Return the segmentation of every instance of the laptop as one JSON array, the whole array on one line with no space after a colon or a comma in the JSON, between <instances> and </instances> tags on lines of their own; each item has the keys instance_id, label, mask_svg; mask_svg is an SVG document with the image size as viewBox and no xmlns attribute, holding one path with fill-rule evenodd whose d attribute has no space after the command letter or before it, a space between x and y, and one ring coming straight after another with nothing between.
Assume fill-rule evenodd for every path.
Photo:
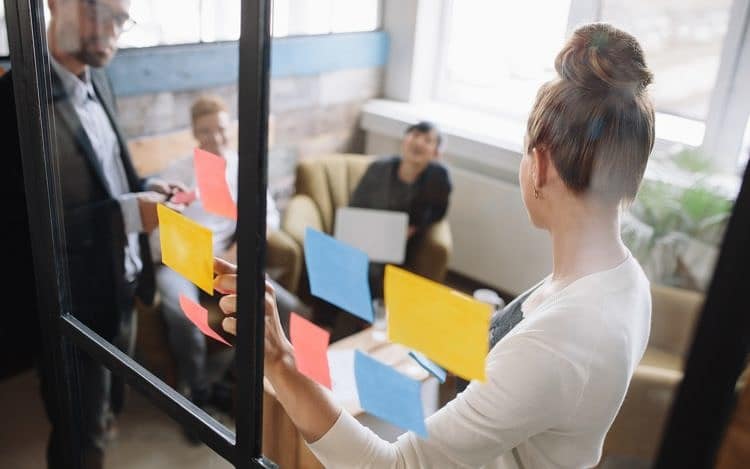
<instances>
[{"instance_id":1,"label":"laptop","mask_svg":"<svg viewBox=\"0 0 750 469\"><path fill-rule=\"evenodd\" d=\"M349 245L360 249L367 253L372 262L400 264L404 263L408 228L408 214L404 212L348 207L339 207L336 212L334 231L334 238Z\"/></svg>"}]
</instances>

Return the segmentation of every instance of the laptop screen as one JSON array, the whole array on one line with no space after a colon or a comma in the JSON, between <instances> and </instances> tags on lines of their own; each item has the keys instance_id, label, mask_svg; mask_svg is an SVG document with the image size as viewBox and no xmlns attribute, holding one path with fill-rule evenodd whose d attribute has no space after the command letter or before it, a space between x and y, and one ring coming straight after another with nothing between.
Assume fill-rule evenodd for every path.
<instances>
[{"instance_id":1,"label":"laptop screen","mask_svg":"<svg viewBox=\"0 0 750 469\"><path fill-rule=\"evenodd\" d=\"M366 252L372 262L400 264L404 263L408 228L408 215L403 212L347 207L339 207L336 213L334 235L336 239Z\"/></svg>"}]
</instances>

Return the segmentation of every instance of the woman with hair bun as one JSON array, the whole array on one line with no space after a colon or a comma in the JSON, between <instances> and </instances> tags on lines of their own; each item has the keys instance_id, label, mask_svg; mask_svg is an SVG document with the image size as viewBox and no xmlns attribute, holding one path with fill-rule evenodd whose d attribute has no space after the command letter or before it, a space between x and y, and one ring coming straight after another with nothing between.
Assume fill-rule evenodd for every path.
<instances>
[{"instance_id":1,"label":"woman with hair bun","mask_svg":"<svg viewBox=\"0 0 750 469\"><path fill-rule=\"evenodd\" d=\"M426 420L428 436L425 440L408 431L394 443L385 442L339 407L325 389L296 371L294 351L280 327L272 288L267 287L266 308L265 373L286 411L320 462L330 468L437 468L460 467L505 468L578 468L595 466L600 459L604 439L622 403L635 368L644 353L650 330L651 302L649 281L620 238L620 209L636 196L654 141L654 110L646 88L653 79L636 38L609 25L597 23L578 27L556 57L557 78L541 86L529 117L519 178L522 195L531 223L550 234L553 256L552 272L493 317L489 338L491 348L486 361L487 382L472 382L461 394ZM237 287L234 266L216 261L216 290L233 293ZM220 301L227 315L236 312L236 295L230 293ZM225 330L235 331L235 318L224 319Z\"/></svg>"}]
</instances>

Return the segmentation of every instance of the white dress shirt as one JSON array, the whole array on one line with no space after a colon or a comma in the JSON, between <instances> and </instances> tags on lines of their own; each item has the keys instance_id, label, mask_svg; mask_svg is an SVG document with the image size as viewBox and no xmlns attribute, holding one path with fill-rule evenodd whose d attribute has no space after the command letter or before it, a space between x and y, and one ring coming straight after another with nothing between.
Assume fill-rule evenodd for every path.
<instances>
[{"instance_id":1,"label":"white dress shirt","mask_svg":"<svg viewBox=\"0 0 750 469\"><path fill-rule=\"evenodd\" d=\"M102 168L111 196L118 200L123 216L128 243L125 247L125 268L126 280L133 281L142 268L138 235L142 230L142 223L136 195L130 192L126 174L122 163L120 145L115 132L104 108L96 94L91 81L89 69L86 68L82 77L76 76L60 64L50 55L50 63L61 80L69 100L72 104Z\"/></svg>"}]
</instances>

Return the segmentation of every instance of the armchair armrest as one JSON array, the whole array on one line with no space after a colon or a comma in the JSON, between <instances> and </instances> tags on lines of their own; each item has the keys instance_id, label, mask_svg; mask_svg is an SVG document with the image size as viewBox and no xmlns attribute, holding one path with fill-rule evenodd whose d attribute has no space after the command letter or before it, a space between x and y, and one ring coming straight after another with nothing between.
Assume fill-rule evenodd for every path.
<instances>
[{"instance_id":1,"label":"armchair armrest","mask_svg":"<svg viewBox=\"0 0 750 469\"><path fill-rule=\"evenodd\" d=\"M649 347L655 347L685 357L691 344L696 323L699 316L704 299L704 294L691 290L652 283L651 289L652 299L652 323L649 341Z\"/></svg>"},{"instance_id":2,"label":"armchair armrest","mask_svg":"<svg viewBox=\"0 0 750 469\"><path fill-rule=\"evenodd\" d=\"M414 247L411 257L408 261L408 267L415 273L435 281L442 282L446 275L448 263L452 250L452 235L447 219L444 219L431 225L421 234Z\"/></svg>"},{"instance_id":3,"label":"armchair armrest","mask_svg":"<svg viewBox=\"0 0 750 469\"><path fill-rule=\"evenodd\" d=\"M682 372L643 365L639 365L636 369L623 403L606 437L603 450L604 455L611 454L634 457L646 461L652 461L655 457L676 391L682 378Z\"/></svg>"},{"instance_id":4,"label":"armchair armrest","mask_svg":"<svg viewBox=\"0 0 750 469\"><path fill-rule=\"evenodd\" d=\"M290 292L296 293L298 288L301 274L302 264L302 247L287 233L281 230L271 230L267 237L267 258L266 262L269 275Z\"/></svg>"},{"instance_id":5,"label":"armchair armrest","mask_svg":"<svg viewBox=\"0 0 750 469\"><path fill-rule=\"evenodd\" d=\"M288 204L285 210L282 222L282 230L288 234L300 247L304 247L304 237L305 229L309 227L323 232L323 224L321 216L317 206L311 197L303 194L298 194L293 197Z\"/></svg>"}]
</instances>

